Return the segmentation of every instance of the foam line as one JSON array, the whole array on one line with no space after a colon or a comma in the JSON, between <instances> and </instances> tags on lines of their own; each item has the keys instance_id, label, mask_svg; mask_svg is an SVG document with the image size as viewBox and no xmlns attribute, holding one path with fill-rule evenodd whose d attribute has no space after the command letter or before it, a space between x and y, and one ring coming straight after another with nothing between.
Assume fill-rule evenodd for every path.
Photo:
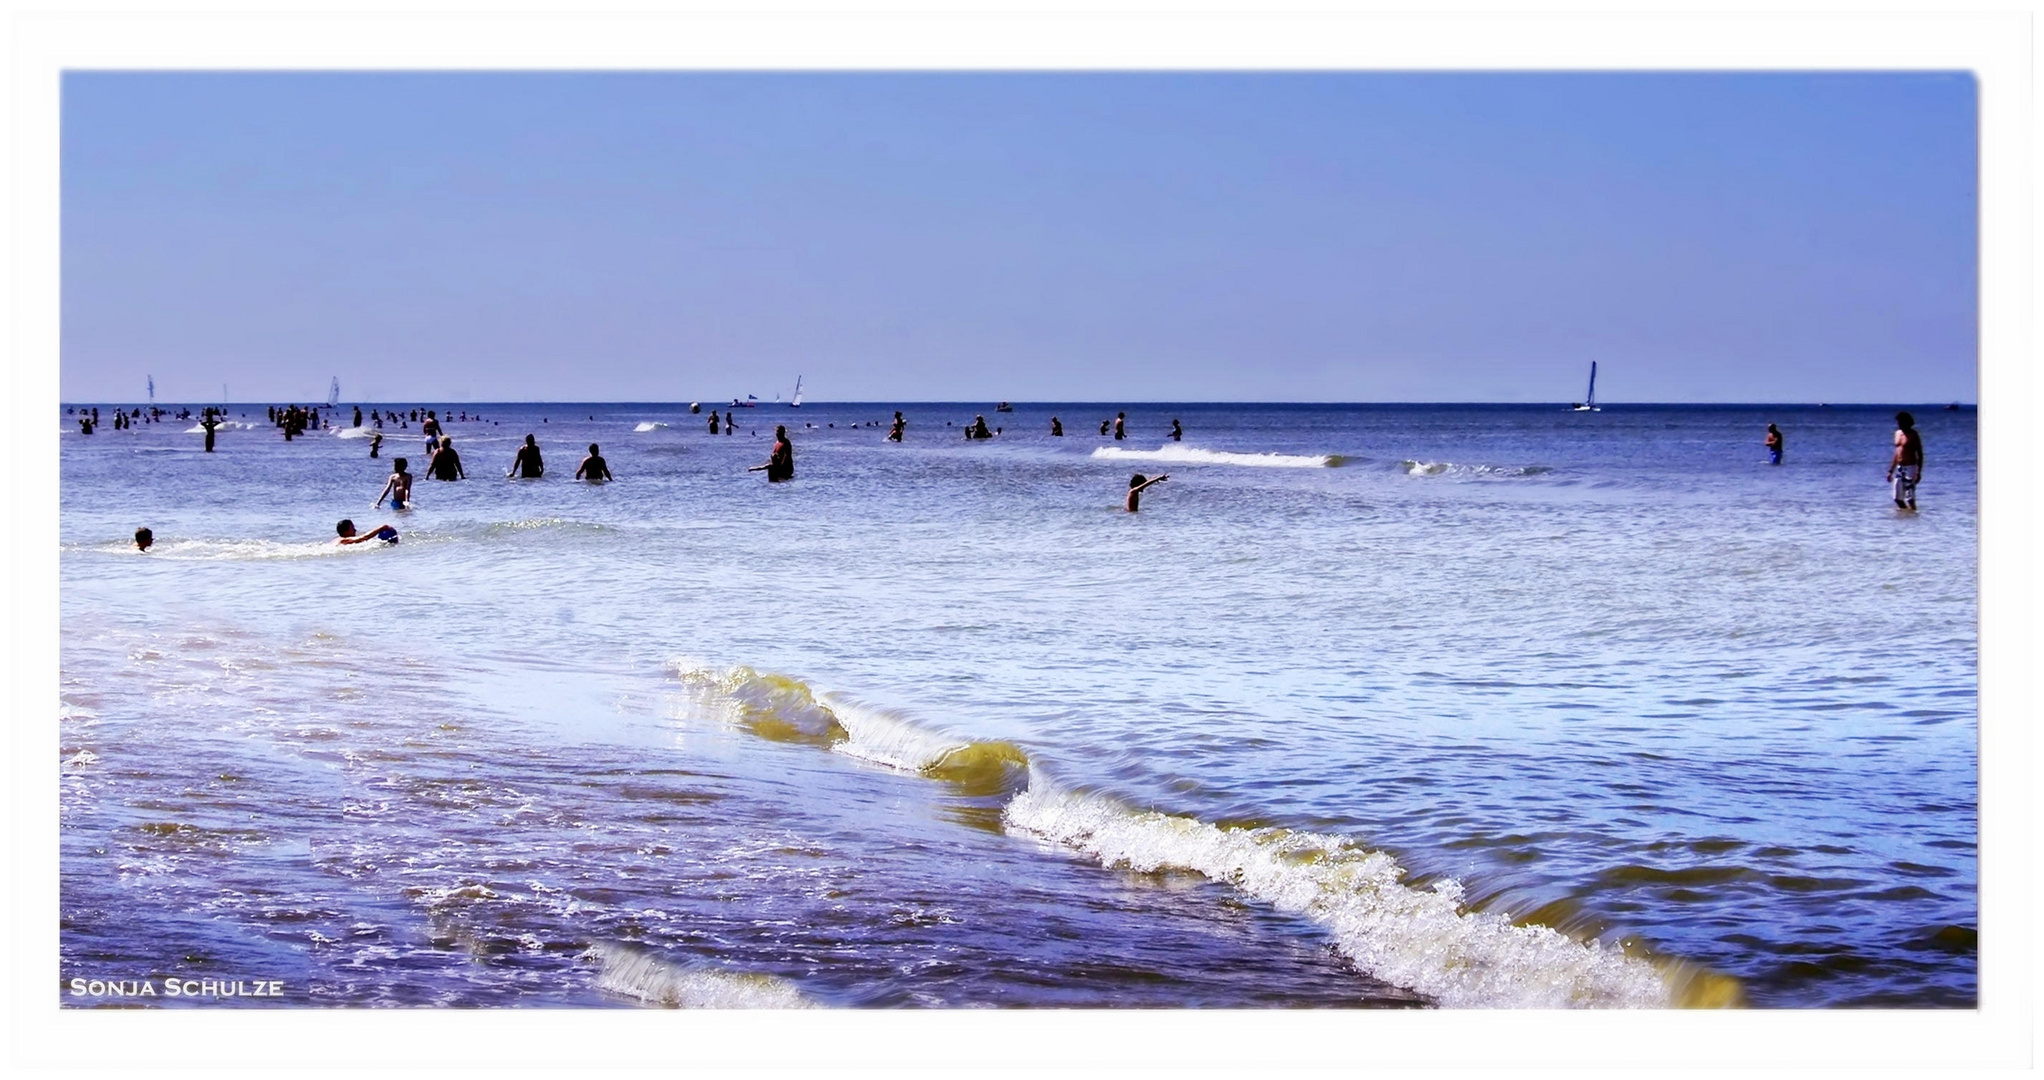
<instances>
[{"instance_id":1,"label":"foam line","mask_svg":"<svg viewBox=\"0 0 2044 1080\"><path fill-rule=\"evenodd\" d=\"M1345 459L1338 455L1291 455L1275 453L1249 453L1213 450L1179 444L1166 444L1156 450L1136 450L1117 447L1100 447L1091 452L1094 458L1110 460L1151 461L1173 464L1212 464L1260 467L1320 468L1340 466Z\"/></svg>"},{"instance_id":2,"label":"foam line","mask_svg":"<svg viewBox=\"0 0 2044 1080\"><path fill-rule=\"evenodd\" d=\"M598 943L583 954L600 966L595 986L601 990L660 1006L690 1009L782 1009L819 1007L792 983L770 975L688 968L658 959L646 951L619 944Z\"/></svg>"}]
</instances>

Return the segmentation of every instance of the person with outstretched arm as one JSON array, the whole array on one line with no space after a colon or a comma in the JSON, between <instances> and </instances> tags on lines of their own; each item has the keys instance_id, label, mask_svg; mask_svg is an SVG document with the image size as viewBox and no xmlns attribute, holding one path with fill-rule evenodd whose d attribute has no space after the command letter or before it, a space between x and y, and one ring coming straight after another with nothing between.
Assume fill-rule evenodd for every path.
<instances>
[{"instance_id":1,"label":"person with outstretched arm","mask_svg":"<svg viewBox=\"0 0 2044 1080\"><path fill-rule=\"evenodd\" d=\"M775 440L768 463L752 467L747 471L766 471L768 482L780 482L792 479L794 472L792 448L788 438L785 425L776 425Z\"/></svg>"},{"instance_id":2,"label":"person with outstretched arm","mask_svg":"<svg viewBox=\"0 0 2044 1080\"><path fill-rule=\"evenodd\" d=\"M586 480L592 483L608 482L613 479L604 458L600 456L599 444L591 443L588 448L588 454L579 465L574 478L578 480Z\"/></svg>"},{"instance_id":3,"label":"person with outstretched arm","mask_svg":"<svg viewBox=\"0 0 2044 1080\"><path fill-rule=\"evenodd\" d=\"M1125 509L1129 512L1138 512L1141 493L1149 487L1168 480L1168 474L1149 479L1138 473L1133 475L1130 481L1125 503Z\"/></svg>"},{"instance_id":4,"label":"person with outstretched arm","mask_svg":"<svg viewBox=\"0 0 2044 1080\"><path fill-rule=\"evenodd\" d=\"M336 526L338 536L337 543L341 545L351 545L376 540L389 544L399 543L399 535L395 529L387 524L381 525L368 532L359 534L351 519L342 519Z\"/></svg>"}]
</instances>

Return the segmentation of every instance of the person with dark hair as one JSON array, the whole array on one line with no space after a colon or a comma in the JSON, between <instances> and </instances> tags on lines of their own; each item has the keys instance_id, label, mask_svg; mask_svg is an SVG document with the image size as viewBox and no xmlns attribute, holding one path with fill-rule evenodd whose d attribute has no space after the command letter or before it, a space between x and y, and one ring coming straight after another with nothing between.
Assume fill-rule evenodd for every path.
<instances>
[{"instance_id":1,"label":"person with dark hair","mask_svg":"<svg viewBox=\"0 0 2044 1080\"><path fill-rule=\"evenodd\" d=\"M593 483L605 482L613 479L606 462L599 454L599 444L593 443L588 446L588 454L579 465L574 478L578 480L585 479Z\"/></svg>"},{"instance_id":2,"label":"person with dark hair","mask_svg":"<svg viewBox=\"0 0 2044 1080\"><path fill-rule=\"evenodd\" d=\"M1149 487L1162 482L1168 479L1168 475L1163 475L1147 480L1142 473L1132 475L1125 501L1125 509L1129 512L1138 512L1141 493Z\"/></svg>"},{"instance_id":3,"label":"person with dark hair","mask_svg":"<svg viewBox=\"0 0 2044 1080\"><path fill-rule=\"evenodd\" d=\"M1113 423L1113 431L1114 437L1117 441L1125 439L1125 412L1118 412Z\"/></svg>"},{"instance_id":4,"label":"person with dark hair","mask_svg":"<svg viewBox=\"0 0 2044 1080\"><path fill-rule=\"evenodd\" d=\"M725 434L728 436L735 435L735 424L733 414L727 410L724 414L724 420Z\"/></svg>"},{"instance_id":5,"label":"person with dark hair","mask_svg":"<svg viewBox=\"0 0 2044 1080\"><path fill-rule=\"evenodd\" d=\"M1051 435L1055 437L1062 437L1064 433L1060 418L1054 415L1051 419Z\"/></svg>"},{"instance_id":6,"label":"person with dark hair","mask_svg":"<svg viewBox=\"0 0 2044 1080\"><path fill-rule=\"evenodd\" d=\"M401 457L393 460L393 471L374 505L380 505L387 495L393 511L407 510L411 504L412 475L408 473L408 459Z\"/></svg>"},{"instance_id":7,"label":"person with dark hair","mask_svg":"<svg viewBox=\"0 0 2044 1080\"><path fill-rule=\"evenodd\" d=\"M1894 453L1886 476L1893 486L1892 493L1896 508L1916 511L1915 489L1921 477L1924 454L1922 437L1915 427L1913 415L1905 410L1896 414L1897 430L1894 435Z\"/></svg>"},{"instance_id":8,"label":"person with dark hair","mask_svg":"<svg viewBox=\"0 0 2044 1080\"><path fill-rule=\"evenodd\" d=\"M1780 465L1783 459L1784 439L1776 424L1768 423L1765 439L1765 445L1768 451L1771 465Z\"/></svg>"},{"instance_id":9,"label":"person with dark hair","mask_svg":"<svg viewBox=\"0 0 2044 1080\"><path fill-rule=\"evenodd\" d=\"M380 458L380 449L384 437L380 430L372 434L369 445L369 458Z\"/></svg>"},{"instance_id":10,"label":"person with dark hair","mask_svg":"<svg viewBox=\"0 0 2044 1080\"><path fill-rule=\"evenodd\" d=\"M775 440L768 463L752 467L748 471L766 471L769 482L779 482L793 479L794 472L792 448L788 438L785 425L776 425Z\"/></svg>"},{"instance_id":11,"label":"person with dark hair","mask_svg":"<svg viewBox=\"0 0 2044 1080\"><path fill-rule=\"evenodd\" d=\"M1182 428L1178 419L1174 418L1171 422L1171 427L1170 436L1173 441L1182 441Z\"/></svg>"},{"instance_id":12,"label":"person with dark hair","mask_svg":"<svg viewBox=\"0 0 2044 1080\"><path fill-rule=\"evenodd\" d=\"M709 415L708 428L709 434L714 435L720 434L720 417L716 410L712 409Z\"/></svg>"},{"instance_id":13,"label":"person with dark hair","mask_svg":"<svg viewBox=\"0 0 2044 1080\"><path fill-rule=\"evenodd\" d=\"M887 441L902 443L905 429L906 422L902 412L897 410L894 415L890 431L886 437Z\"/></svg>"},{"instance_id":14,"label":"person with dark hair","mask_svg":"<svg viewBox=\"0 0 2044 1080\"><path fill-rule=\"evenodd\" d=\"M987 426L983 415L976 415L974 423L967 428L965 434L967 439L988 439L993 437Z\"/></svg>"},{"instance_id":15,"label":"person with dark hair","mask_svg":"<svg viewBox=\"0 0 2044 1080\"><path fill-rule=\"evenodd\" d=\"M524 444L517 452L510 472L506 474L508 478L515 476L531 479L542 478L544 469L543 462L533 434L525 436Z\"/></svg>"},{"instance_id":16,"label":"person with dark hair","mask_svg":"<svg viewBox=\"0 0 2044 1080\"><path fill-rule=\"evenodd\" d=\"M146 527L139 527L134 534L134 542L139 551L146 553L153 542L153 531Z\"/></svg>"},{"instance_id":17,"label":"person with dark hair","mask_svg":"<svg viewBox=\"0 0 2044 1080\"><path fill-rule=\"evenodd\" d=\"M386 524L368 532L359 534L351 519L343 519L337 523L338 544L343 545L359 544L373 540L379 540L387 544L395 544L399 542L399 535L395 529Z\"/></svg>"},{"instance_id":18,"label":"person with dark hair","mask_svg":"<svg viewBox=\"0 0 2044 1080\"><path fill-rule=\"evenodd\" d=\"M216 429L221 422L215 415L213 407L208 406L201 423L204 433L204 451L209 453L215 450Z\"/></svg>"}]
</instances>

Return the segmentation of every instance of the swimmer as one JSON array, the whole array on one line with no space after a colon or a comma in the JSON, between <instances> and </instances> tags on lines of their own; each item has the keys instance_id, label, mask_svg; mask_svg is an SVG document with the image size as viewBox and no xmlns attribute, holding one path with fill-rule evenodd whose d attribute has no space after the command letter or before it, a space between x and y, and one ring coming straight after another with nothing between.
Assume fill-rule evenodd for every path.
<instances>
[{"instance_id":1,"label":"swimmer","mask_svg":"<svg viewBox=\"0 0 2044 1080\"><path fill-rule=\"evenodd\" d=\"M451 437L443 436L440 441L440 446L429 461L428 468L429 473L435 480L452 481L465 478L465 471L462 467L457 452L453 449Z\"/></svg>"},{"instance_id":2,"label":"swimmer","mask_svg":"<svg viewBox=\"0 0 2044 1080\"><path fill-rule=\"evenodd\" d=\"M579 465L574 478L580 480L585 479L592 483L606 482L613 479L605 461L599 454L599 444L591 443L588 448L588 454Z\"/></svg>"},{"instance_id":3,"label":"swimmer","mask_svg":"<svg viewBox=\"0 0 2044 1080\"><path fill-rule=\"evenodd\" d=\"M145 526L136 530L134 534L134 542L139 551L146 553L149 549L153 542L153 531Z\"/></svg>"},{"instance_id":4,"label":"swimmer","mask_svg":"<svg viewBox=\"0 0 2044 1080\"><path fill-rule=\"evenodd\" d=\"M974 423L966 430L966 439L985 439L992 438L992 434L988 429L983 415L976 415Z\"/></svg>"},{"instance_id":5,"label":"swimmer","mask_svg":"<svg viewBox=\"0 0 2044 1080\"><path fill-rule=\"evenodd\" d=\"M1138 512L1141 492L1151 486L1168 480L1168 475L1160 475L1152 479L1147 479L1141 474L1134 474L1131 479L1125 501L1125 509L1129 512Z\"/></svg>"},{"instance_id":6,"label":"swimmer","mask_svg":"<svg viewBox=\"0 0 2044 1080\"><path fill-rule=\"evenodd\" d=\"M393 460L393 470L383 490L372 507L380 505L387 495L393 511L407 510L411 504L412 475L407 472L408 460L401 457Z\"/></svg>"},{"instance_id":7,"label":"swimmer","mask_svg":"<svg viewBox=\"0 0 2044 1080\"><path fill-rule=\"evenodd\" d=\"M351 519L342 519L336 525L338 536L337 543L341 545L351 545L376 540L393 545L399 542L399 536L396 530L387 524L379 526L375 529L358 535L357 530Z\"/></svg>"},{"instance_id":8,"label":"swimmer","mask_svg":"<svg viewBox=\"0 0 2044 1080\"><path fill-rule=\"evenodd\" d=\"M529 433L525 438L525 443L517 452L510 472L506 473L507 479L516 475L524 478L542 478L544 469L543 462L533 434Z\"/></svg>"},{"instance_id":9,"label":"swimmer","mask_svg":"<svg viewBox=\"0 0 2044 1080\"><path fill-rule=\"evenodd\" d=\"M1178 419L1174 418L1171 422L1172 425L1170 433L1170 437L1175 441L1182 441L1182 428Z\"/></svg>"},{"instance_id":10,"label":"swimmer","mask_svg":"<svg viewBox=\"0 0 2044 1080\"><path fill-rule=\"evenodd\" d=\"M1099 434L1104 437L1108 435L1112 421L1104 418L1101 422Z\"/></svg>"},{"instance_id":11,"label":"swimmer","mask_svg":"<svg viewBox=\"0 0 2044 1080\"><path fill-rule=\"evenodd\" d=\"M1061 420L1054 415L1051 419L1051 435L1055 437L1062 437L1064 433L1062 427Z\"/></svg>"}]
</instances>

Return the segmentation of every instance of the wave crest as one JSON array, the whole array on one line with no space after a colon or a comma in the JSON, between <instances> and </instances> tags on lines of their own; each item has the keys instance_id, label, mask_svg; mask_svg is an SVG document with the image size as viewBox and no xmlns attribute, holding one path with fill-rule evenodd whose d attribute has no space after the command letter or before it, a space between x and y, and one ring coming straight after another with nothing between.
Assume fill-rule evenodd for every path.
<instances>
[{"instance_id":1,"label":"wave crest","mask_svg":"<svg viewBox=\"0 0 2044 1080\"><path fill-rule=\"evenodd\" d=\"M1095 448L1091 456L1098 459L1152 461L1179 464L1212 464L1263 467L1316 468L1338 467L1347 460L1341 455L1290 455L1271 452L1259 453L1221 451L1177 444L1167 444L1156 450L1135 450L1116 447Z\"/></svg>"},{"instance_id":2,"label":"wave crest","mask_svg":"<svg viewBox=\"0 0 2044 1080\"><path fill-rule=\"evenodd\" d=\"M687 968L657 958L647 951L619 944L601 943L592 946L584 955L598 964L597 989L661 1006L700 1009L767 1008L814 1008L818 1005L788 981L771 975Z\"/></svg>"},{"instance_id":3,"label":"wave crest","mask_svg":"<svg viewBox=\"0 0 2044 1080\"><path fill-rule=\"evenodd\" d=\"M1554 472L1551 467L1538 465L1526 466L1467 465L1449 462L1433 462L1414 460L1404 460L1398 463L1399 470L1411 476L1447 476L1461 478L1517 478L1539 476Z\"/></svg>"}]
</instances>

